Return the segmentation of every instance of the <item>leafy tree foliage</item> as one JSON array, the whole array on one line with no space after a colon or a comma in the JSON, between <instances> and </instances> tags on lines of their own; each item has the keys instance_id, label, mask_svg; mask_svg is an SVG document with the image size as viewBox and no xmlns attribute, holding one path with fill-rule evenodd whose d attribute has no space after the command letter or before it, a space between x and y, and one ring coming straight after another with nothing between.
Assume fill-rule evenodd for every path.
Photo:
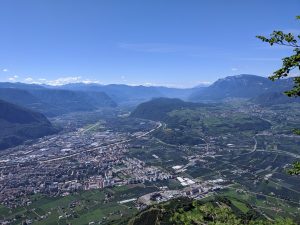
<instances>
[{"instance_id":1,"label":"leafy tree foliage","mask_svg":"<svg viewBox=\"0 0 300 225\"><path fill-rule=\"evenodd\" d=\"M290 173L288 174L295 175L299 175L300 173L300 162L294 162L292 169L291 168L288 172Z\"/></svg>"},{"instance_id":2,"label":"leafy tree foliage","mask_svg":"<svg viewBox=\"0 0 300 225\"><path fill-rule=\"evenodd\" d=\"M272 81L286 77L291 77L291 70L300 70L300 34L296 35L291 33L285 33L282 31L274 31L270 36L271 37L259 36L256 37L270 44L271 46L276 45L288 46L293 48L293 55L289 56L282 59L282 67L274 72L272 76L269 77ZM300 76L293 77L294 83L294 87L290 90L286 91L285 94L290 97L300 97ZM300 175L300 162L295 162L292 169L288 171L291 175ZM295 134L300 135L300 129L295 129L294 132ZM300 21L300 15L295 18Z\"/></svg>"},{"instance_id":3,"label":"leafy tree foliage","mask_svg":"<svg viewBox=\"0 0 300 225\"><path fill-rule=\"evenodd\" d=\"M202 205L198 206L194 204L194 209L190 211L186 212L180 211L182 212L176 212L171 220L177 224L187 225L194 224L220 224L218 225L227 224L237 225L241 224L241 220L237 218L231 210L227 207L214 207L211 205Z\"/></svg>"},{"instance_id":4,"label":"leafy tree foliage","mask_svg":"<svg viewBox=\"0 0 300 225\"><path fill-rule=\"evenodd\" d=\"M251 207L247 205L248 212L246 214L232 204L231 200L222 196L218 196L212 200L204 201L193 200L185 198L180 198L171 200L165 203L161 203L157 205L154 205L138 214L134 217L130 219L128 223L119 223L119 225L123 224L132 225L198 225L241 225L239 224L248 225L297 225L292 219L276 217L274 220L269 220L265 218Z\"/></svg>"},{"instance_id":5,"label":"leafy tree foliage","mask_svg":"<svg viewBox=\"0 0 300 225\"><path fill-rule=\"evenodd\" d=\"M294 48L293 50L294 54L291 55L282 59L282 67L274 72L272 76L269 77L270 79L274 81L274 80L290 76L290 72L295 69L296 69L300 70L300 33L299 35L295 35L291 33L285 33L281 31L273 31L273 33L268 38L263 36L256 36L264 42L268 43L272 46L275 44L284 46L288 46ZM290 90L285 92L289 97L295 96L294 97L300 96L300 76L297 76L293 78L295 83L294 88ZM295 17L299 20L300 20L300 16Z\"/></svg>"},{"instance_id":6,"label":"leafy tree foliage","mask_svg":"<svg viewBox=\"0 0 300 225\"><path fill-rule=\"evenodd\" d=\"M273 225L271 224L280 225L296 225L291 219L285 219L279 218L274 221L264 220L256 220L244 221L236 216L229 206L226 205L218 207L214 206L211 204L198 204L195 200L193 203L193 209L188 211L184 211L183 209L176 211L171 219L174 224L183 225L199 224L212 225L229 225L227 224L236 225L244 224L253 225Z\"/></svg>"}]
</instances>

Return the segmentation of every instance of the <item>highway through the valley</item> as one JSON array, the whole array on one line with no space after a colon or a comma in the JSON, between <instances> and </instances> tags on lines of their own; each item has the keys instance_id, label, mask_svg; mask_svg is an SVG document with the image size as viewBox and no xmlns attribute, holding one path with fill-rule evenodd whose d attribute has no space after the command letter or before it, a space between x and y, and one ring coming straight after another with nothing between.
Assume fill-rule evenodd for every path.
<instances>
[{"instance_id":1,"label":"highway through the valley","mask_svg":"<svg viewBox=\"0 0 300 225\"><path fill-rule=\"evenodd\" d=\"M253 149L252 150L252 151L245 153L239 154L238 156L246 155L254 153L257 149L257 141L255 135L253 138L255 142L254 145Z\"/></svg>"}]
</instances>

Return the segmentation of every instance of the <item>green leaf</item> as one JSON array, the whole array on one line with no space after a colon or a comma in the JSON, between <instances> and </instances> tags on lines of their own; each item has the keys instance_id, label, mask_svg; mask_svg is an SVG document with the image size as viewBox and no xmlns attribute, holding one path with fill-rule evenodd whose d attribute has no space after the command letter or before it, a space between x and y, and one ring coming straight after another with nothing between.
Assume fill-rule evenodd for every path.
<instances>
[{"instance_id":1,"label":"green leaf","mask_svg":"<svg viewBox=\"0 0 300 225\"><path fill-rule=\"evenodd\" d=\"M291 175L299 175L300 173L300 162L294 162L292 168L288 170L288 173Z\"/></svg>"}]
</instances>

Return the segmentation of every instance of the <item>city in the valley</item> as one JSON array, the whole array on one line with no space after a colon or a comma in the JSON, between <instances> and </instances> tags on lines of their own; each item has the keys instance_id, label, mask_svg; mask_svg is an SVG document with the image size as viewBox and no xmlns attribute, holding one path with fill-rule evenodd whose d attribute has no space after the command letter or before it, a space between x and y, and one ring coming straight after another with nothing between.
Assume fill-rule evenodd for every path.
<instances>
[{"instance_id":1,"label":"city in the valley","mask_svg":"<svg viewBox=\"0 0 300 225\"><path fill-rule=\"evenodd\" d=\"M82 222L82 217L89 217L85 221L108 224L116 218L125 218L152 205L183 197L197 200L206 199L212 196L225 196L233 198L245 198L257 210L267 217L271 216L267 209L286 215L282 207L289 207L288 215L298 219L299 211L299 188L296 184L299 178L288 175L285 171L300 155L296 149L300 142L300 138L294 135L281 132L281 128L274 126L274 122L283 117L281 109L264 108L254 104L228 103L230 105L188 105L167 112L168 118L154 120L151 115L139 114L139 106L133 112L122 108L100 109L94 112L80 112L54 117L50 121L61 129L58 133L40 138L2 151L0 160L1 176L1 189L0 194L3 210L7 210L9 217L3 217L2 223L16 223L21 220L30 223L41 223L51 221L55 218L62 222L67 221ZM284 114L284 119L292 124L298 122L297 116L293 116L293 110L297 110L298 105L290 105L290 113ZM92 213L104 208L108 210L102 217ZM158 98L148 101L148 105L167 100ZM229 127L233 116L238 123L233 129ZM198 137L191 140L185 136L194 137L196 133ZM241 130L236 133L236 126ZM178 121L178 115L182 121ZM171 99L167 101L178 101Z\"/></svg>"}]
</instances>

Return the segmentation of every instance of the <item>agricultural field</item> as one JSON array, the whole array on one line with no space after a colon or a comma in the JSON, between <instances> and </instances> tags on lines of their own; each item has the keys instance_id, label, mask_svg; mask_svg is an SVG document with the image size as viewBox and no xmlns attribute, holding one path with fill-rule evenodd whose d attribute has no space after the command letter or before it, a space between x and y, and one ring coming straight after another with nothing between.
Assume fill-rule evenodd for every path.
<instances>
[{"instance_id":1,"label":"agricultural field","mask_svg":"<svg viewBox=\"0 0 300 225\"><path fill-rule=\"evenodd\" d=\"M138 185L130 185L132 186L127 186L108 188L101 190L96 190L84 191L66 196L62 197L48 197L38 194L31 196L32 205L25 207L21 207L14 209L9 209L3 206L0 209L0 219L12 219L15 221L11 224L21 224L25 219L35 225L68 224L72 224L76 225L87 224L90 222L100 222L103 224L112 224L115 219L124 218L132 216L137 210L132 203L120 204L119 201L135 198L147 193L157 190L157 188L152 186Z\"/></svg>"},{"instance_id":2,"label":"agricultural field","mask_svg":"<svg viewBox=\"0 0 300 225\"><path fill-rule=\"evenodd\" d=\"M240 210L247 213L247 205L250 206L267 217L270 218L282 217L285 218L292 218L296 221L300 222L300 212L299 205L294 203L296 202L283 199L280 199L274 196L270 196L245 190L243 186L239 185L234 185L226 189L219 192L218 193L219 196L223 196L227 198Z\"/></svg>"}]
</instances>

